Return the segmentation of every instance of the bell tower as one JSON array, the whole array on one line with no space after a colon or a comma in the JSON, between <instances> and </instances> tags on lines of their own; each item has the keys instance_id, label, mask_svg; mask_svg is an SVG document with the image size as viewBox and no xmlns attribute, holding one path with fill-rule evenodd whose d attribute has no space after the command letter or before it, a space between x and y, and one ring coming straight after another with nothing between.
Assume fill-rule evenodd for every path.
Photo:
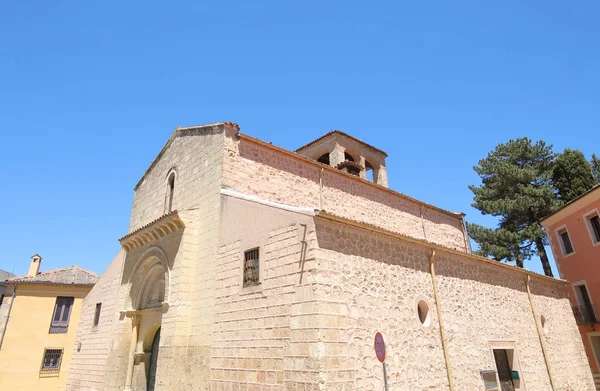
<instances>
[{"instance_id":1,"label":"bell tower","mask_svg":"<svg viewBox=\"0 0 600 391\"><path fill-rule=\"evenodd\" d=\"M380 186L388 187L387 173L385 163L385 159L388 155L383 151L349 135L339 130L334 130L296 150L298 154L318 161L322 163L367 180L372 175L372 181Z\"/></svg>"}]
</instances>

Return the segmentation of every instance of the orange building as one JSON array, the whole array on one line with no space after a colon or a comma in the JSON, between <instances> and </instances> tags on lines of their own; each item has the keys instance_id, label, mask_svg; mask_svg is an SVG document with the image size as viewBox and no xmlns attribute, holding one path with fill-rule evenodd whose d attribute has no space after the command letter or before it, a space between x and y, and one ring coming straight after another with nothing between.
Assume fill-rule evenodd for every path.
<instances>
[{"instance_id":1,"label":"orange building","mask_svg":"<svg viewBox=\"0 0 600 391\"><path fill-rule=\"evenodd\" d=\"M600 184L569 203L552 215L541 221L548 237L554 254L560 277L571 282L568 288L573 311L583 340L588 358L594 377L597 389L600 390L600 313L593 303L600 303Z\"/></svg>"}]
</instances>

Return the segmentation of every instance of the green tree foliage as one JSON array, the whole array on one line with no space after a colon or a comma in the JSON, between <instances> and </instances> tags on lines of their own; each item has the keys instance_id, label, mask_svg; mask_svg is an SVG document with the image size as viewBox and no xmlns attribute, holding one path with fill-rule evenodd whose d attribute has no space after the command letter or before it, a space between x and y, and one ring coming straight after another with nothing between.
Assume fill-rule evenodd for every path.
<instances>
[{"instance_id":1,"label":"green tree foliage","mask_svg":"<svg viewBox=\"0 0 600 391\"><path fill-rule=\"evenodd\" d=\"M594 177L597 183L600 183L600 159L594 154L592 154L591 164Z\"/></svg>"},{"instance_id":2,"label":"green tree foliage","mask_svg":"<svg viewBox=\"0 0 600 391\"><path fill-rule=\"evenodd\" d=\"M564 152L558 155L554 162L552 178L559 198L564 202L568 202L576 198L593 187L597 182L593 175L592 166L586 159L583 153L577 150L565 149Z\"/></svg>"},{"instance_id":3,"label":"green tree foliage","mask_svg":"<svg viewBox=\"0 0 600 391\"><path fill-rule=\"evenodd\" d=\"M522 138L499 145L474 167L482 182L481 186L468 186L475 193L473 206L484 214L499 217L499 223L496 229L491 229L475 224L467 224L470 235L479 245L478 254L500 261L512 261L522 268L524 261L537 254L540 258L545 275L553 276L544 245L548 243L543 230L538 221L553 212L563 203L556 196L552 181L553 163L555 156L551 147L540 141L533 143L527 138Z\"/></svg>"}]
</instances>

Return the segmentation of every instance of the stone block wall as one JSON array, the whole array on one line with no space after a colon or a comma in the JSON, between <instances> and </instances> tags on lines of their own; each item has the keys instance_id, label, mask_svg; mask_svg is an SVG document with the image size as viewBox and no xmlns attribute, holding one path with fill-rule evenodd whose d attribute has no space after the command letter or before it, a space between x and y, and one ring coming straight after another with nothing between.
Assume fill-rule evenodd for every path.
<instances>
[{"instance_id":1,"label":"stone block wall","mask_svg":"<svg viewBox=\"0 0 600 391\"><path fill-rule=\"evenodd\" d=\"M96 391L103 390L105 376L113 326L117 320L118 314L115 306L124 256L124 252L120 251L111 262L96 284L83 300L81 316L78 322L77 334L70 364L69 373L67 381L66 390ZM97 303L101 303L101 310L98 326L93 325ZM80 343L82 348L77 349Z\"/></svg>"},{"instance_id":2,"label":"stone block wall","mask_svg":"<svg viewBox=\"0 0 600 391\"><path fill-rule=\"evenodd\" d=\"M221 164L223 157L223 134L226 124L216 124L196 127L176 129L163 149L148 169L136 187L134 197L129 230L130 232L156 219L164 214L168 188L167 177L171 170L175 170L176 174L174 195L172 209L179 210L197 208L210 198L210 186L214 184L220 184Z\"/></svg>"},{"instance_id":3,"label":"stone block wall","mask_svg":"<svg viewBox=\"0 0 600 391\"><path fill-rule=\"evenodd\" d=\"M313 322L317 310L312 293L314 258L313 254L314 232L312 217L230 197L224 195L221 229L221 244L216 269L215 302L216 307L212 343L211 390L249 390L264 391L307 390L317 389L319 384L317 355L318 343ZM243 287L243 262L244 252L259 247L261 282L259 286Z\"/></svg>"},{"instance_id":4,"label":"stone block wall","mask_svg":"<svg viewBox=\"0 0 600 391\"><path fill-rule=\"evenodd\" d=\"M223 170L223 185L273 201L324 210L330 213L383 228L394 232L429 241L462 251L467 251L462 220L460 215L444 211L374 185L369 182L341 172L324 169L319 165L268 147L246 138L238 138L229 131L225 140L226 153Z\"/></svg>"}]
</instances>

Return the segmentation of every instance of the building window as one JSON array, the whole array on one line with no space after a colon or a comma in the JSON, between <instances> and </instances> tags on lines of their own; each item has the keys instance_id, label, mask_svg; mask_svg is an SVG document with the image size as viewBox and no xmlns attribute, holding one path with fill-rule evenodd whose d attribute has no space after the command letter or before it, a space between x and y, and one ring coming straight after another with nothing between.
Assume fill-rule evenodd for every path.
<instances>
[{"instance_id":1,"label":"building window","mask_svg":"<svg viewBox=\"0 0 600 391\"><path fill-rule=\"evenodd\" d=\"M100 317L101 307L102 304L101 303L97 303L96 305L94 319L93 326L98 326Z\"/></svg>"},{"instance_id":2,"label":"building window","mask_svg":"<svg viewBox=\"0 0 600 391\"><path fill-rule=\"evenodd\" d=\"M586 286L585 282L573 286L573 287L578 305L573 307L573 312L575 316L577 324L593 324L597 323L593 304Z\"/></svg>"},{"instance_id":3,"label":"building window","mask_svg":"<svg viewBox=\"0 0 600 391\"><path fill-rule=\"evenodd\" d=\"M54 311L50 327L50 333L66 333L68 330L69 321L74 299L73 297L57 297Z\"/></svg>"},{"instance_id":4,"label":"building window","mask_svg":"<svg viewBox=\"0 0 600 391\"><path fill-rule=\"evenodd\" d=\"M586 223L594 244L599 243L600 241L600 218L597 212L592 213L594 214L588 215L586 217Z\"/></svg>"},{"instance_id":5,"label":"building window","mask_svg":"<svg viewBox=\"0 0 600 391\"><path fill-rule=\"evenodd\" d=\"M62 358L63 353L63 349L45 349L42 364L40 371L40 375L51 375L58 376L60 369Z\"/></svg>"},{"instance_id":6,"label":"building window","mask_svg":"<svg viewBox=\"0 0 600 391\"><path fill-rule=\"evenodd\" d=\"M484 390L489 391L499 391L498 383L497 379L497 375L496 371L490 370L486 370L484 371L480 371L480 372L484 386Z\"/></svg>"},{"instance_id":7,"label":"building window","mask_svg":"<svg viewBox=\"0 0 600 391\"><path fill-rule=\"evenodd\" d=\"M167 199L166 212L172 212L175 183L175 172L171 173L168 179Z\"/></svg>"},{"instance_id":8,"label":"building window","mask_svg":"<svg viewBox=\"0 0 600 391\"><path fill-rule=\"evenodd\" d=\"M255 248L244 253L244 266L243 285L244 287L251 286L260 285L259 276L259 248Z\"/></svg>"},{"instance_id":9,"label":"building window","mask_svg":"<svg viewBox=\"0 0 600 391\"><path fill-rule=\"evenodd\" d=\"M571 242L569 234L566 228L565 228L558 230L558 235L563 255L569 255L573 253L574 249Z\"/></svg>"}]
</instances>

